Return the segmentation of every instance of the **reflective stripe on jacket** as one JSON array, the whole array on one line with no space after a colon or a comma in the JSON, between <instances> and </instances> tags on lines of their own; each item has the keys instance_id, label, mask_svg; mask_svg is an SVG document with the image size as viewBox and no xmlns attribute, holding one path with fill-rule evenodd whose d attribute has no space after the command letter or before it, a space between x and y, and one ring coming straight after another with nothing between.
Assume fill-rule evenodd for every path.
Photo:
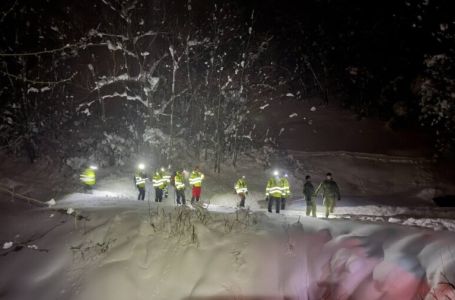
<instances>
[{"instance_id":1,"label":"reflective stripe on jacket","mask_svg":"<svg viewBox=\"0 0 455 300\"><path fill-rule=\"evenodd\" d=\"M249 192L248 191L247 185L245 180L241 178L242 179L239 179L235 185L235 189L237 194Z\"/></svg>"},{"instance_id":2,"label":"reflective stripe on jacket","mask_svg":"<svg viewBox=\"0 0 455 300\"><path fill-rule=\"evenodd\" d=\"M170 174L166 172L162 172L161 177L162 175L162 179L165 185L166 186L170 184L171 180L171 176Z\"/></svg>"},{"instance_id":3,"label":"reflective stripe on jacket","mask_svg":"<svg viewBox=\"0 0 455 300\"><path fill-rule=\"evenodd\" d=\"M195 187L200 187L202 186L202 182L204 178L204 176L201 172L195 171L193 171L190 176L189 181L190 185L194 186Z\"/></svg>"},{"instance_id":4,"label":"reflective stripe on jacket","mask_svg":"<svg viewBox=\"0 0 455 300\"><path fill-rule=\"evenodd\" d=\"M135 182L136 186L140 188L144 188L145 186L146 180L146 176L142 173L136 173L135 178Z\"/></svg>"},{"instance_id":5,"label":"reflective stripe on jacket","mask_svg":"<svg viewBox=\"0 0 455 300\"><path fill-rule=\"evenodd\" d=\"M183 176L181 173L177 173L174 178L175 187L177 190L181 190L185 189L184 177Z\"/></svg>"},{"instance_id":6,"label":"reflective stripe on jacket","mask_svg":"<svg viewBox=\"0 0 455 300\"><path fill-rule=\"evenodd\" d=\"M96 176L95 171L90 168L86 168L80 175L80 178L81 182L89 186L92 186L96 184Z\"/></svg>"},{"instance_id":7,"label":"reflective stripe on jacket","mask_svg":"<svg viewBox=\"0 0 455 300\"><path fill-rule=\"evenodd\" d=\"M270 196L274 197L281 198L283 194L282 193L282 188L280 180L273 177L271 178L270 178L267 184L266 191L266 196Z\"/></svg>"},{"instance_id":8,"label":"reflective stripe on jacket","mask_svg":"<svg viewBox=\"0 0 455 300\"><path fill-rule=\"evenodd\" d=\"M166 184L165 180L162 178L161 174L157 173L156 172L152 179L152 183L154 188L158 188L163 189L165 188Z\"/></svg>"},{"instance_id":9,"label":"reflective stripe on jacket","mask_svg":"<svg viewBox=\"0 0 455 300\"><path fill-rule=\"evenodd\" d=\"M282 190L282 196L286 197L290 195L290 187L288 179L285 177L284 177L280 179L280 182Z\"/></svg>"}]
</instances>

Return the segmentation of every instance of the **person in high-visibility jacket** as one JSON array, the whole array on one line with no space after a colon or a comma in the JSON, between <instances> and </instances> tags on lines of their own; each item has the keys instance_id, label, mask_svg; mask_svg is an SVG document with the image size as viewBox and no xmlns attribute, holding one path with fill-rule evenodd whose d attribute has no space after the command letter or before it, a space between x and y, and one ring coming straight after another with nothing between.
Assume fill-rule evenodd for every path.
<instances>
[{"instance_id":1,"label":"person in high-visibility jacket","mask_svg":"<svg viewBox=\"0 0 455 300\"><path fill-rule=\"evenodd\" d=\"M266 189L266 194L268 202L268 212L272 212L273 203L275 202L276 213L280 213L281 201L283 191L280 178L278 173L276 171L274 174L268 181Z\"/></svg>"},{"instance_id":2,"label":"person in high-visibility jacket","mask_svg":"<svg viewBox=\"0 0 455 300\"><path fill-rule=\"evenodd\" d=\"M284 210L285 208L287 198L290 196L290 187L288 179L288 174L285 174L284 177L281 177L280 181L282 189L281 205L281 209Z\"/></svg>"},{"instance_id":3,"label":"person in high-visibility jacket","mask_svg":"<svg viewBox=\"0 0 455 300\"><path fill-rule=\"evenodd\" d=\"M247 184L245 178L245 176L242 176L236 183L234 187L237 194L240 198L240 202L239 207L245 207L245 203L246 195L248 192Z\"/></svg>"},{"instance_id":4,"label":"person in high-visibility jacket","mask_svg":"<svg viewBox=\"0 0 455 300\"><path fill-rule=\"evenodd\" d=\"M161 169L161 173L163 181L163 182L165 185L165 186L163 190L163 194L165 198L168 198L168 191L171 181L171 175L169 171L163 167Z\"/></svg>"},{"instance_id":5,"label":"person in high-visibility jacket","mask_svg":"<svg viewBox=\"0 0 455 300\"><path fill-rule=\"evenodd\" d=\"M82 183L84 188L84 192L88 193L92 193L93 188L96 183L96 173L97 167L95 166L91 166L87 168L80 174L80 179Z\"/></svg>"},{"instance_id":6,"label":"person in high-visibility jacket","mask_svg":"<svg viewBox=\"0 0 455 300\"><path fill-rule=\"evenodd\" d=\"M165 181L163 179L161 172L157 170L153 176L152 179L152 183L155 190L155 202L162 202L163 196L163 191L166 185Z\"/></svg>"},{"instance_id":7,"label":"person in high-visibility jacket","mask_svg":"<svg viewBox=\"0 0 455 300\"><path fill-rule=\"evenodd\" d=\"M184 176L182 171L178 171L175 173L174 182L176 194L176 199L177 205L182 205L180 204L186 205L185 194L185 189Z\"/></svg>"},{"instance_id":8,"label":"person in high-visibility jacket","mask_svg":"<svg viewBox=\"0 0 455 300\"><path fill-rule=\"evenodd\" d=\"M201 173L198 167L196 167L192 172L189 179L189 182L192 187L192 194L191 203L194 203L194 201L198 202L200 199L201 194L202 182L204 178L204 174Z\"/></svg>"},{"instance_id":9,"label":"person in high-visibility jacket","mask_svg":"<svg viewBox=\"0 0 455 300\"><path fill-rule=\"evenodd\" d=\"M134 182L138 190L138 200L140 200L144 201L145 199L145 189L146 181L147 177L143 170L140 166L136 173L134 177Z\"/></svg>"}]
</instances>

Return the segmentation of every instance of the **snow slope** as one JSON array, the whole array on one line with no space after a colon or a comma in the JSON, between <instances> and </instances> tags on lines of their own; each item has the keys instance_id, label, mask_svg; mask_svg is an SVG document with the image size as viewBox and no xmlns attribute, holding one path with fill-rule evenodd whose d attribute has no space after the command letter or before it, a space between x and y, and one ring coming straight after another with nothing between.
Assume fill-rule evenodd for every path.
<instances>
[{"instance_id":1,"label":"snow slope","mask_svg":"<svg viewBox=\"0 0 455 300\"><path fill-rule=\"evenodd\" d=\"M377 224L338 219L326 220L303 217L296 211L289 211L284 214L271 214L245 211L233 212L232 208L210 205L208 211L204 209L175 208L168 203L157 204L137 201L99 192L91 195L76 194L58 202L60 212L47 209L29 209L20 204L1 200L3 209L20 206L9 221L15 220L10 226L2 220L2 241L12 241L16 247L27 236L37 236L31 243L43 252L28 248L14 251L8 249L0 251L0 293L4 299L250 299L421 299L443 299L455 296L454 292L441 282L455 280L453 248L455 236L452 232L424 230L392 224ZM79 221L65 213L69 205L80 217ZM53 226L57 228L44 234L37 233Z\"/></svg>"},{"instance_id":2,"label":"snow slope","mask_svg":"<svg viewBox=\"0 0 455 300\"><path fill-rule=\"evenodd\" d=\"M242 161L237 168L223 167L223 174L213 174L208 166L200 165L206 176L202 198L208 204L208 209L175 207L172 189L169 198L162 203L135 200L136 192L130 175L105 169L93 194L74 193L57 198L57 205L50 208L35 208L9 196L0 196L0 246L5 246L0 251L0 298L5 299L207 299L441 299L455 297L454 290L444 282L455 282L453 246L455 241L454 210L434 208L427 182L408 182L407 176L398 176L381 187L382 181L374 178L384 170L396 170L405 174L412 174L416 168L415 160L404 160L393 157L354 155L337 155L333 153L299 153L287 161L275 161L283 171L289 171L293 195L287 210L280 214L268 214L264 208L264 185L272 169L262 169L255 159ZM304 216L305 205L301 195L302 176L312 169L316 184L328 163L344 194L333 219L315 219ZM236 211L237 196L232 192L235 181L240 175L246 175L250 190L247 201L248 211ZM351 184L358 176L364 178L362 190ZM352 165L353 173L340 171ZM426 168L419 168L423 175L428 174ZM153 200L153 192L146 197ZM324 209L318 205L319 214Z\"/></svg>"}]
</instances>

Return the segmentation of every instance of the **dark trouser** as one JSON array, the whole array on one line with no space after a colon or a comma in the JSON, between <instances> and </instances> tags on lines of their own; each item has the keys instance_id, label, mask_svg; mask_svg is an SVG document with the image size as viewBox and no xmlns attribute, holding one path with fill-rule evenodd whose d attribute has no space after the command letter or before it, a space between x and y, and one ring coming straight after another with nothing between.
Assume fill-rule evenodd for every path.
<instances>
[{"instance_id":1,"label":"dark trouser","mask_svg":"<svg viewBox=\"0 0 455 300\"><path fill-rule=\"evenodd\" d=\"M84 184L83 187L84 185L84 193L92 194L93 192L93 185Z\"/></svg>"},{"instance_id":2,"label":"dark trouser","mask_svg":"<svg viewBox=\"0 0 455 300\"><path fill-rule=\"evenodd\" d=\"M326 209L325 210L325 215L327 219L329 215L329 214L334 212L335 205L336 203L336 199L332 197L326 197L325 199L324 197L323 203Z\"/></svg>"},{"instance_id":3,"label":"dark trouser","mask_svg":"<svg viewBox=\"0 0 455 300\"><path fill-rule=\"evenodd\" d=\"M163 189L159 188L155 188L155 202L162 202L163 196Z\"/></svg>"},{"instance_id":4,"label":"dark trouser","mask_svg":"<svg viewBox=\"0 0 455 300\"><path fill-rule=\"evenodd\" d=\"M240 202L239 207L245 207L245 200L246 198L245 193L240 193L238 194L240 198Z\"/></svg>"},{"instance_id":5,"label":"dark trouser","mask_svg":"<svg viewBox=\"0 0 455 300\"><path fill-rule=\"evenodd\" d=\"M137 187L139 192L138 196L138 200L140 200L144 201L145 197L145 187Z\"/></svg>"},{"instance_id":6,"label":"dark trouser","mask_svg":"<svg viewBox=\"0 0 455 300\"><path fill-rule=\"evenodd\" d=\"M272 212L273 201L274 203L275 201L276 213L278 213L280 212L280 206L281 198L278 197L274 197L270 196L268 200L268 211L271 212Z\"/></svg>"},{"instance_id":7,"label":"dark trouser","mask_svg":"<svg viewBox=\"0 0 455 300\"><path fill-rule=\"evenodd\" d=\"M181 190L176 190L176 200L177 204L181 204L181 202L184 206L186 204L185 195L185 190L183 189Z\"/></svg>"},{"instance_id":8,"label":"dark trouser","mask_svg":"<svg viewBox=\"0 0 455 300\"><path fill-rule=\"evenodd\" d=\"M287 199L283 197L282 199L281 197L281 209L284 210L285 208L286 200Z\"/></svg>"},{"instance_id":9,"label":"dark trouser","mask_svg":"<svg viewBox=\"0 0 455 300\"><path fill-rule=\"evenodd\" d=\"M312 217L316 217L316 201L312 200L310 196L306 201L306 216L310 216L310 213ZM308 200L309 199L311 200Z\"/></svg>"}]
</instances>

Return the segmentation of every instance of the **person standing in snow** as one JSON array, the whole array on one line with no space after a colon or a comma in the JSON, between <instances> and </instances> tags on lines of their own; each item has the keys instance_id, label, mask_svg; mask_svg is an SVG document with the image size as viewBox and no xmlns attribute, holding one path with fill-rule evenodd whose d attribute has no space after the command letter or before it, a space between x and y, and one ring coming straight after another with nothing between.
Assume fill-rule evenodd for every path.
<instances>
[{"instance_id":1,"label":"person standing in snow","mask_svg":"<svg viewBox=\"0 0 455 300\"><path fill-rule=\"evenodd\" d=\"M341 199L338 184L333 180L331 172L326 174L326 179L322 182L321 183L316 190L315 195L317 196L321 193L322 193L323 199L323 205L325 206L326 210L325 215L327 219L329 215L329 214L334 212L335 204L336 206L336 201Z\"/></svg>"},{"instance_id":2,"label":"person standing in snow","mask_svg":"<svg viewBox=\"0 0 455 300\"><path fill-rule=\"evenodd\" d=\"M162 202L163 196L163 191L166 185L165 181L164 181L161 173L158 169L153 176L152 179L152 183L155 190L155 202Z\"/></svg>"},{"instance_id":3,"label":"person standing in snow","mask_svg":"<svg viewBox=\"0 0 455 300\"><path fill-rule=\"evenodd\" d=\"M185 194L185 189L184 176L182 171L177 171L174 178L174 182L176 194L176 199L177 205L182 205L180 204L186 205Z\"/></svg>"},{"instance_id":4,"label":"person standing in snow","mask_svg":"<svg viewBox=\"0 0 455 300\"><path fill-rule=\"evenodd\" d=\"M268 212L272 213L273 202L274 203L275 202L276 213L280 212L282 194L283 190L281 183L281 182L278 171L275 171L272 177L268 180L266 190L266 195L268 203Z\"/></svg>"},{"instance_id":5,"label":"person standing in snow","mask_svg":"<svg viewBox=\"0 0 455 300\"><path fill-rule=\"evenodd\" d=\"M245 206L246 193L247 194L248 194L248 190L246 180L245 181L245 176L242 176L236 183L234 187L237 194L240 198L240 202L239 207L244 208Z\"/></svg>"},{"instance_id":6,"label":"person standing in snow","mask_svg":"<svg viewBox=\"0 0 455 300\"><path fill-rule=\"evenodd\" d=\"M161 175L163 180L164 186L165 184L163 191L164 198L168 199L169 187L169 186L171 182L171 175L169 169L170 171L170 165L166 170L163 166L161 169Z\"/></svg>"},{"instance_id":7,"label":"person standing in snow","mask_svg":"<svg viewBox=\"0 0 455 300\"><path fill-rule=\"evenodd\" d=\"M288 174L285 174L284 177L281 177L280 182L282 189L281 205L281 209L284 210L285 208L287 198L290 196L290 187L288 179Z\"/></svg>"},{"instance_id":8,"label":"person standing in snow","mask_svg":"<svg viewBox=\"0 0 455 300\"><path fill-rule=\"evenodd\" d=\"M314 188L313 184L312 184L310 175L305 176L305 181L303 191L304 197L306 201L306 216L310 216L310 212L312 216L312 217L316 217L316 203L315 199L313 199L315 189Z\"/></svg>"},{"instance_id":9,"label":"person standing in snow","mask_svg":"<svg viewBox=\"0 0 455 300\"><path fill-rule=\"evenodd\" d=\"M141 164L141 165L138 166L138 171L137 169L134 178L134 182L138 190L138 200L140 200L144 201L145 199L145 186L147 177L144 172L144 170L145 166Z\"/></svg>"},{"instance_id":10,"label":"person standing in snow","mask_svg":"<svg viewBox=\"0 0 455 300\"><path fill-rule=\"evenodd\" d=\"M200 199L201 194L202 182L204 178L204 174L200 173L199 167L196 167L191 173L189 180L190 185L192 186L192 195L191 202L193 205L194 201L198 202Z\"/></svg>"},{"instance_id":11,"label":"person standing in snow","mask_svg":"<svg viewBox=\"0 0 455 300\"><path fill-rule=\"evenodd\" d=\"M96 173L97 167L95 166L91 166L87 168L80 174L80 179L83 185L85 194L86 193L92 193L94 185L96 184Z\"/></svg>"}]
</instances>

